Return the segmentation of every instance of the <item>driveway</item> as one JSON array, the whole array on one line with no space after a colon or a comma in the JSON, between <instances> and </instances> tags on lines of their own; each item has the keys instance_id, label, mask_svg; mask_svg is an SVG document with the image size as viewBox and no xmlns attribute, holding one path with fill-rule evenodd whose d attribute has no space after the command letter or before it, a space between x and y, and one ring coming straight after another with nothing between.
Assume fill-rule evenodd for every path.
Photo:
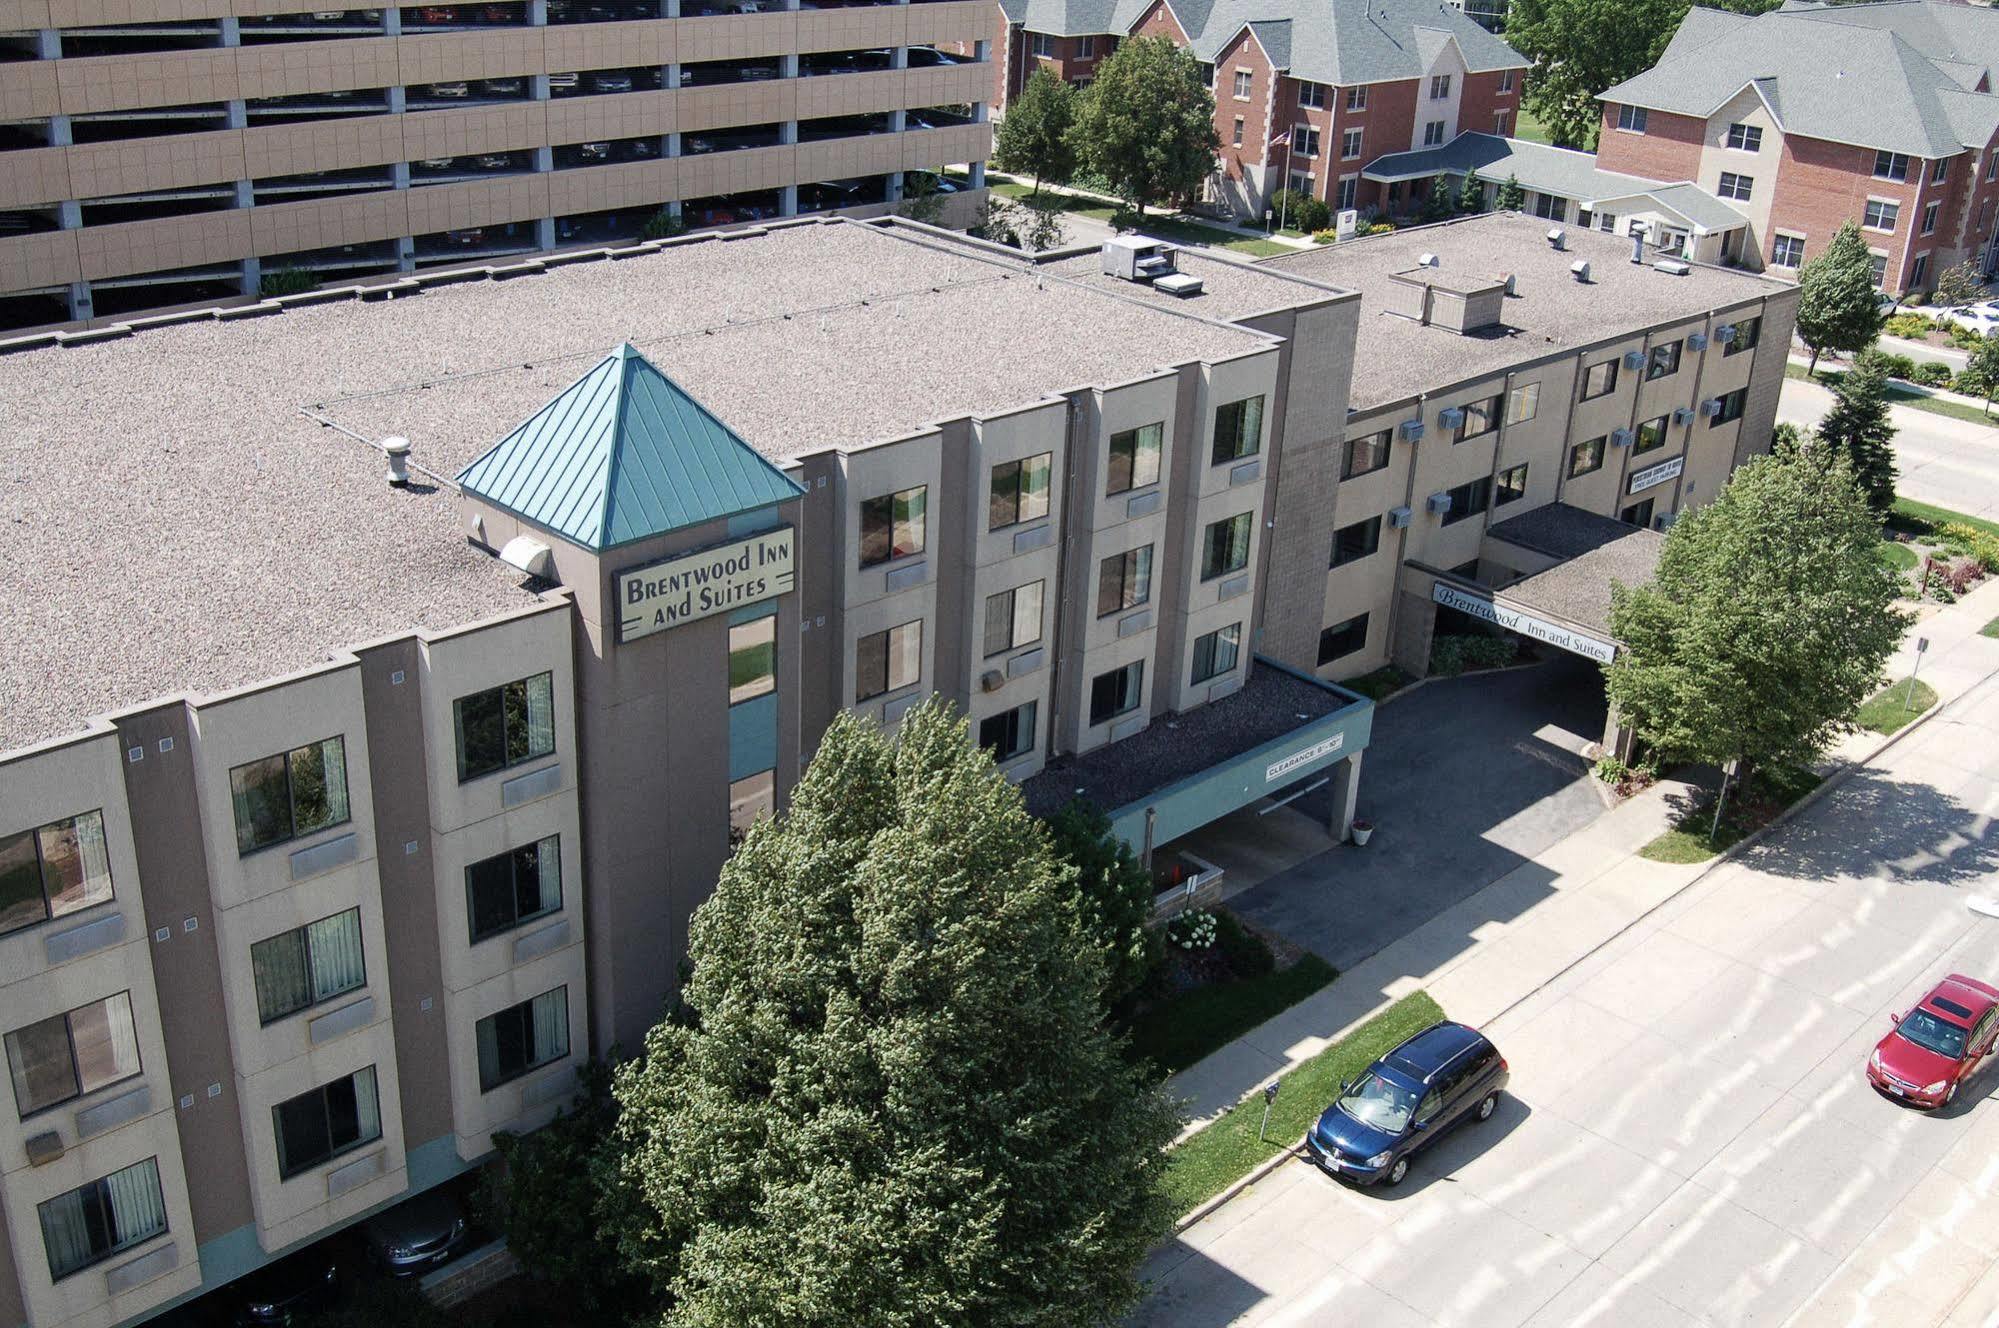
<instances>
[{"instance_id":1,"label":"driveway","mask_svg":"<svg viewBox=\"0 0 1999 1328\"><path fill-rule=\"evenodd\" d=\"M1230 908L1314 951L1339 968L1352 966L1584 826L1607 809L1580 751L1602 736L1606 713L1600 669L1593 662L1563 654L1536 667L1434 680L1378 709L1361 773L1357 813L1378 827L1367 847L1337 846L1278 873L1230 900ZM1294 804L1325 824L1327 794L1322 790ZM1538 901L1528 891L1521 896L1522 908Z\"/></svg>"},{"instance_id":2,"label":"driveway","mask_svg":"<svg viewBox=\"0 0 1999 1328\"><path fill-rule=\"evenodd\" d=\"M1486 1026L1511 1062L1512 1090L1493 1121L1445 1136L1397 1192L1350 1191L1301 1162L1287 1164L1156 1255L1148 1270L1156 1290L1134 1322L1190 1328L1228 1324L1511 1325L1977 1325L1999 1321L1999 1104L1988 1100L1999 1078L1989 1066L1947 1110L1924 1116L1876 1096L1861 1075L1870 1047L1931 980L1950 971L1999 975L1999 925L1964 906L1999 870L1999 681L1987 680L1839 786L1769 840L1685 890Z\"/></svg>"},{"instance_id":3,"label":"driveway","mask_svg":"<svg viewBox=\"0 0 1999 1328\"><path fill-rule=\"evenodd\" d=\"M1904 406L1890 406L1890 415L1897 432L1893 443L1898 469L1897 492L1902 496L1963 513L1999 519L1999 428ZM1783 383L1778 419L1813 428L1831 406L1833 394L1822 386L1793 379Z\"/></svg>"}]
</instances>

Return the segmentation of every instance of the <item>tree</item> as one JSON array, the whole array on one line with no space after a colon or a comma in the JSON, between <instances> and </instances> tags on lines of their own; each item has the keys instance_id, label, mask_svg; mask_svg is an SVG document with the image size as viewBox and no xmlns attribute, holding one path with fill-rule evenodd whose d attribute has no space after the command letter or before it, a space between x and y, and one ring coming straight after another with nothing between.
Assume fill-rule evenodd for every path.
<instances>
[{"instance_id":1,"label":"tree","mask_svg":"<svg viewBox=\"0 0 1999 1328\"><path fill-rule=\"evenodd\" d=\"M936 177L926 172L908 172L905 177L905 191L897 212L901 217L924 224L936 225L941 222L946 207L946 195L939 189Z\"/></svg>"},{"instance_id":2,"label":"tree","mask_svg":"<svg viewBox=\"0 0 1999 1328\"><path fill-rule=\"evenodd\" d=\"M1074 879L1051 858L1048 836L948 704L935 698L904 716L894 740L851 713L835 718L783 816L757 823L691 924L690 1024L663 1023L648 1034L645 1058L618 1071L620 1169L643 1197L644 1221L623 1235L672 1298L668 1328L1101 1324L1136 1300L1135 1268L1172 1219L1158 1188L1177 1115L1125 1060L1102 1018L1103 957L1073 916Z\"/></svg>"},{"instance_id":3,"label":"tree","mask_svg":"<svg viewBox=\"0 0 1999 1328\"><path fill-rule=\"evenodd\" d=\"M1509 174L1507 178L1496 190L1494 204L1495 210L1521 212L1525 205L1525 191L1515 175Z\"/></svg>"},{"instance_id":4,"label":"tree","mask_svg":"<svg viewBox=\"0 0 1999 1328\"><path fill-rule=\"evenodd\" d=\"M1985 399L1987 416L1992 402L1999 393L1999 337L1987 333L1971 351L1966 368L1957 376L1956 390L1973 392Z\"/></svg>"},{"instance_id":5,"label":"tree","mask_svg":"<svg viewBox=\"0 0 1999 1328\"><path fill-rule=\"evenodd\" d=\"M1050 835L1055 859L1076 869L1077 905L1085 933L1096 940L1104 956L1104 1004L1113 1005L1140 985L1158 956L1158 939L1146 925L1152 913L1155 891L1151 875L1124 841L1113 835L1110 818L1096 804L1076 798L1050 820Z\"/></svg>"},{"instance_id":6,"label":"tree","mask_svg":"<svg viewBox=\"0 0 1999 1328\"><path fill-rule=\"evenodd\" d=\"M1456 207L1459 213L1469 215L1483 212L1485 207L1484 184L1475 172L1471 172L1466 175L1457 198Z\"/></svg>"},{"instance_id":7,"label":"tree","mask_svg":"<svg viewBox=\"0 0 1999 1328\"><path fill-rule=\"evenodd\" d=\"M1605 671L1609 698L1644 739L1668 759L1714 763L1745 777L1758 766L1807 762L1820 755L1879 684L1882 668L1898 644L1906 620L1894 608L1899 576L1879 560L1880 525L1841 455L1828 460L1806 448L1748 460L1709 505L1684 512L1667 534L1653 581L1638 587L1613 586L1611 628L1623 648Z\"/></svg>"},{"instance_id":8,"label":"tree","mask_svg":"<svg viewBox=\"0 0 1999 1328\"><path fill-rule=\"evenodd\" d=\"M1024 210L1010 200L990 192L979 208L968 231L971 236L1015 248L1023 246L1020 234Z\"/></svg>"},{"instance_id":9,"label":"tree","mask_svg":"<svg viewBox=\"0 0 1999 1328\"><path fill-rule=\"evenodd\" d=\"M1063 220L1063 210L1055 199L1040 199L1024 204L1025 231L1021 237L1029 250L1040 252L1060 247L1067 241L1067 235Z\"/></svg>"},{"instance_id":10,"label":"tree","mask_svg":"<svg viewBox=\"0 0 1999 1328\"><path fill-rule=\"evenodd\" d=\"M1984 283L1976 262L1967 261L1945 269L1938 275L1931 303L1938 306L1951 307L1976 303L1984 298Z\"/></svg>"},{"instance_id":11,"label":"tree","mask_svg":"<svg viewBox=\"0 0 1999 1328\"><path fill-rule=\"evenodd\" d=\"M1871 352L1860 355L1834 389L1835 401L1816 429L1820 442L1844 459L1878 519L1885 519L1894 505L1896 472L1892 441L1896 430L1890 418L1886 396L1887 376L1880 355Z\"/></svg>"},{"instance_id":12,"label":"tree","mask_svg":"<svg viewBox=\"0 0 1999 1328\"><path fill-rule=\"evenodd\" d=\"M1214 167L1220 144L1214 128L1214 98L1195 56L1165 38L1144 37L1123 41L1098 67L1096 77L1078 103L1073 130L1079 157L1142 215L1147 205L1158 199L1181 200L1196 196Z\"/></svg>"},{"instance_id":13,"label":"tree","mask_svg":"<svg viewBox=\"0 0 1999 1328\"><path fill-rule=\"evenodd\" d=\"M1073 132L1077 97L1073 87L1044 66L1035 71L1019 95L1010 104L994 139L994 165L1010 174L1034 176L1033 195L1038 196L1043 181L1065 185L1075 174L1077 155Z\"/></svg>"},{"instance_id":14,"label":"tree","mask_svg":"<svg viewBox=\"0 0 1999 1328\"><path fill-rule=\"evenodd\" d=\"M1872 258L1855 222L1844 222L1822 253L1804 264L1799 274L1800 302L1796 320L1797 335L1812 349L1810 368L1813 373L1822 352L1854 354L1872 345L1880 333L1881 316L1872 276Z\"/></svg>"},{"instance_id":15,"label":"tree","mask_svg":"<svg viewBox=\"0 0 1999 1328\"><path fill-rule=\"evenodd\" d=\"M1593 149L1600 121L1598 94L1653 67L1687 10L1687 0L1510 0L1505 27L1505 40L1532 62L1524 95L1525 104L1540 118L1556 145Z\"/></svg>"},{"instance_id":16,"label":"tree","mask_svg":"<svg viewBox=\"0 0 1999 1328\"><path fill-rule=\"evenodd\" d=\"M1440 222L1456 214L1456 203L1447 177L1441 174L1433 178L1432 185L1421 209L1421 220L1425 222Z\"/></svg>"}]
</instances>

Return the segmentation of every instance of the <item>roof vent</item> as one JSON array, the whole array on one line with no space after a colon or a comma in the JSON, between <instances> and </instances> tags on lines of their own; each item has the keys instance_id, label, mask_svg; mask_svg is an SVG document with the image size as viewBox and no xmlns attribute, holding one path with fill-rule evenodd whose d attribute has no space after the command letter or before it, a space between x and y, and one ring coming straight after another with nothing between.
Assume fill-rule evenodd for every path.
<instances>
[{"instance_id":1,"label":"roof vent","mask_svg":"<svg viewBox=\"0 0 1999 1328\"><path fill-rule=\"evenodd\" d=\"M1684 276L1690 274L1690 265L1683 261L1672 259L1660 259L1653 264L1655 270L1668 275L1677 276Z\"/></svg>"},{"instance_id":2,"label":"roof vent","mask_svg":"<svg viewBox=\"0 0 1999 1328\"><path fill-rule=\"evenodd\" d=\"M388 463L387 479L391 486L401 488L407 487L410 481L408 461L412 446L406 437L392 436L384 439L380 445Z\"/></svg>"},{"instance_id":3,"label":"roof vent","mask_svg":"<svg viewBox=\"0 0 1999 1328\"><path fill-rule=\"evenodd\" d=\"M556 580L551 548L544 543L525 535L513 537L500 551L499 556L503 562L527 575L550 581Z\"/></svg>"},{"instance_id":4,"label":"roof vent","mask_svg":"<svg viewBox=\"0 0 1999 1328\"><path fill-rule=\"evenodd\" d=\"M1549 230L1546 234L1546 238L1554 250L1561 251L1565 249L1566 232L1563 228L1557 227Z\"/></svg>"},{"instance_id":5,"label":"roof vent","mask_svg":"<svg viewBox=\"0 0 1999 1328\"><path fill-rule=\"evenodd\" d=\"M1435 252L1426 252L1419 255L1417 262L1419 267L1430 268L1440 268L1440 258Z\"/></svg>"},{"instance_id":6,"label":"roof vent","mask_svg":"<svg viewBox=\"0 0 1999 1328\"><path fill-rule=\"evenodd\" d=\"M1570 265L1570 271L1577 282L1584 284L1589 284L1591 280L1591 264L1586 260L1579 260Z\"/></svg>"},{"instance_id":7,"label":"roof vent","mask_svg":"<svg viewBox=\"0 0 1999 1328\"><path fill-rule=\"evenodd\" d=\"M1514 296L1518 295L1516 274L1508 273L1505 277L1504 287L1506 296Z\"/></svg>"},{"instance_id":8,"label":"roof vent","mask_svg":"<svg viewBox=\"0 0 1999 1328\"><path fill-rule=\"evenodd\" d=\"M1642 264L1644 260L1644 240L1649 228L1645 222L1635 221L1629 224L1628 233L1632 241L1631 264Z\"/></svg>"}]
</instances>

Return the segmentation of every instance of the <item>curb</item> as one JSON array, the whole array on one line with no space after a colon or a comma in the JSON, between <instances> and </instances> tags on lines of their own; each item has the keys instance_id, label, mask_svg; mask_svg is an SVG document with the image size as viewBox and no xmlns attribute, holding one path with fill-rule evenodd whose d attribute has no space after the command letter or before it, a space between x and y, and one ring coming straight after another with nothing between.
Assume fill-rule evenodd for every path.
<instances>
[{"instance_id":1,"label":"curb","mask_svg":"<svg viewBox=\"0 0 1999 1328\"><path fill-rule=\"evenodd\" d=\"M1176 1237L1224 1206L1254 1184L1270 1175L1285 1163L1302 1157L1303 1142L1290 1146L1264 1162L1176 1221L1171 1234Z\"/></svg>"}]
</instances>

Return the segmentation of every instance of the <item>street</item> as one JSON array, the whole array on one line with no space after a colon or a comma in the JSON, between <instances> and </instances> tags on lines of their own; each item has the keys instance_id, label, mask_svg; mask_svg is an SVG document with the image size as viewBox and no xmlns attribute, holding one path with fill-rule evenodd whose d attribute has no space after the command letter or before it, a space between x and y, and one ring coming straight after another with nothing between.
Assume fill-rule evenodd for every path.
<instances>
[{"instance_id":1,"label":"street","mask_svg":"<svg viewBox=\"0 0 1999 1328\"><path fill-rule=\"evenodd\" d=\"M1899 473L1896 489L1901 496L1973 515L1999 519L1999 428L1903 406L1889 407L1896 428L1895 449ZM1832 391L1816 384L1790 379L1783 384L1778 420L1813 427L1832 404Z\"/></svg>"},{"instance_id":2,"label":"street","mask_svg":"<svg viewBox=\"0 0 1999 1328\"><path fill-rule=\"evenodd\" d=\"M1225 1324L1734 1325L1986 1324L1999 1310L1999 1072L1988 1065L1948 1109L1926 1116L1880 1098L1863 1082L1863 1063L1888 1021L1946 972L1999 977L1999 922L1967 911L1966 898L1991 889L1999 858L1990 818L1999 805L1999 678L1970 690L1765 841L1678 894L1486 1025L1511 1064L1512 1088L1493 1120L1446 1135L1396 1191L1354 1192L1299 1161L1286 1164L1157 1253L1147 1271L1156 1289L1133 1322L1191 1328Z\"/></svg>"}]
</instances>

